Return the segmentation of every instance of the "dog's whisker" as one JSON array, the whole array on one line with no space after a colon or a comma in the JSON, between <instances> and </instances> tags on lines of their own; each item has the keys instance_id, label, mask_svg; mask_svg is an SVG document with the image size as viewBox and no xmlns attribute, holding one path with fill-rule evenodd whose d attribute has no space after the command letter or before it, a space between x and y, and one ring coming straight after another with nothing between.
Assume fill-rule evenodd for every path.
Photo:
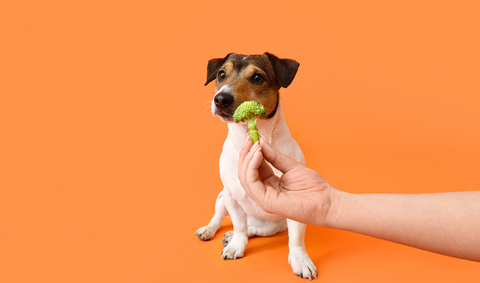
<instances>
[{"instance_id":1,"label":"dog's whisker","mask_svg":"<svg viewBox=\"0 0 480 283\"><path fill-rule=\"evenodd\" d=\"M203 106L207 105L208 106L204 109L208 112L213 114L212 109L212 100L209 100L202 104L202 106Z\"/></svg>"}]
</instances>

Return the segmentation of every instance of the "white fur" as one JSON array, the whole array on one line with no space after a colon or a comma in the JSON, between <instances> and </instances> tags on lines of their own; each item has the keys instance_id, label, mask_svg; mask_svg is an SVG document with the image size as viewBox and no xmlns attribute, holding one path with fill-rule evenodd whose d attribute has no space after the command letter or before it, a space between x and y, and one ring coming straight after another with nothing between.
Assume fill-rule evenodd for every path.
<instances>
[{"instance_id":1,"label":"white fur","mask_svg":"<svg viewBox=\"0 0 480 283\"><path fill-rule=\"evenodd\" d=\"M232 93L232 89L230 86L230 84L225 84L227 85L224 85L217 91L215 95L219 94L221 92L230 94ZM214 100L213 98L211 106L212 112L215 116L216 115L218 114L218 110L216 105L215 104ZM232 122L231 120L227 120L224 118L219 116L220 119L225 122Z\"/></svg>"},{"instance_id":2,"label":"white fur","mask_svg":"<svg viewBox=\"0 0 480 283\"><path fill-rule=\"evenodd\" d=\"M222 258L235 259L243 256L248 242L248 237L255 236L269 236L284 231L288 225L289 233L289 261L295 274L301 275L305 278L316 278L317 272L315 266L309 257L305 249L304 240L306 225L298 222L265 212L247 195L238 178L238 163L239 155L247 135L248 129L245 123L228 123L229 130L220 159L220 174L224 189L219 195L215 207L215 214L210 223L197 231L197 235L204 240L211 239L221 225L223 217L229 214L232 220L234 232L228 244L223 250ZM291 135L284 117L281 102L279 104L276 113L271 119L257 119L257 125L260 135L267 139L274 148L305 165L303 153ZM281 172L272 167L277 176L281 176ZM225 90L223 86L219 91Z\"/></svg>"},{"instance_id":3,"label":"white fur","mask_svg":"<svg viewBox=\"0 0 480 283\"><path fill-rule=\"evenodd\" d=\"M227 85L223 85L216 93L217 94L221 92L230 93L231 93L231 89L229 84L225 84Z\"/></svg>"}]
</instances>

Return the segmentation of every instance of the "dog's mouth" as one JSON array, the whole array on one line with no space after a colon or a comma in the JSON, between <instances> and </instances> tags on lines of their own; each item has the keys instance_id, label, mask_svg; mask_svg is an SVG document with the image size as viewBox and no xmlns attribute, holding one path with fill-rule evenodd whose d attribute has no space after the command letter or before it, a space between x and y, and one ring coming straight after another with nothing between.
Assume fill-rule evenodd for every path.
<instances>
[{"instance_id":1,"label":"dog's mouth","mask_svg":"<svg viewBox=\"0 0 480 283\"><path fill-rule=\"evenodd\" d=\"M224 113L222 112L223 113L218 113L217 116L223 121L228 122L232 122L233 120L233 114Z\"/></svg>"},{"instance_id":2,"label":"dog's mouth","mask_svg":"<svg viewBox=\"0 0 480 283\"><path fill-rule=\"evenodd\" d=\"M233 122L233 117L234 111L228 109L222 110L216 108L214 112L214 115L218 116L222 121L227 122Z\"/></svg>"}]
</instances>

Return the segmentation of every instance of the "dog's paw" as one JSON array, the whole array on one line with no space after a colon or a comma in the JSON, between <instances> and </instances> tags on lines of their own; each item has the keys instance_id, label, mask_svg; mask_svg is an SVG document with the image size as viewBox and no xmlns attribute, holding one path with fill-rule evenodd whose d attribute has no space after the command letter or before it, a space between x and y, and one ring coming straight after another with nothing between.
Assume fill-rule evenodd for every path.
<instances>
[{"instance_id":1,"label":"dog's paw","mask_svg":"<svg viewBox=\"0 0 480 283\"><path fill-rule=\"evenodd\" d=\"M230 242L233 236L234 231L230 231L226 233L225 232L222 242L223 246L226 247Z\"/></svg>"},{"instance_id":2,"label":"dog's paw","mask_svg":"<svg viewBox=\"0 0 480 283\"><path fill-rule=\"evenodd\" d=\"M231 241L223 250L222 255L222 259L226 260L227 259L236 259L241 258L244 256L244 252L246 248L246 245L240 242L235 242Z\"/></svg>"},{"instance_id":3,"label":"dog's paw","mask_svg":"<svg viewBox=\"0 0 480 283\"><path fill-rule=\"evenodd\" d=\"M204 241L208 241L212 239L214 236L216 232L216 231L212 229L208 226L204 226L196 231L196 234L199 239Z\"/></svg>"},{"instance_id":4,"label":"dog's paw","mask_svg":"<svg viewBox=\"0 0 480 283\"><path fill-rule=\"evenodd\" d=\"M304 248L300 248L290 251L288 258L290 264L292 268L294 273L302 278L311 279L309 280L316 279L318 275L317 269L308 255Z\"/></svg>"}]
</instances>

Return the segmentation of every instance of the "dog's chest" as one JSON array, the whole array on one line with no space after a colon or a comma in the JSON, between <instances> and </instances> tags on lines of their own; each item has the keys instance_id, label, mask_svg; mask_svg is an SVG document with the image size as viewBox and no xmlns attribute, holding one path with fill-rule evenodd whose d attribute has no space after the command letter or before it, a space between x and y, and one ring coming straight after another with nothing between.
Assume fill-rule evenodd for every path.
<instances>
[{"instance_id":1,"label":"dog's chest","mask_svg":"<svg viewBox=\"0 0 480 283\"><path fill-rule=\"evenodd\" d=\"M256 218L275 221L282 219L282 217L264 212L246 193L238 178L238 154L233 145L226 142L220 159L220 175L225 188L225 192L229 194L243 209L247 214ZM278 171L274 168L275 173L278 174Z\"/></svg>"},{"instance_id":2,"label":"dog's chest","mask_svg":"<svg viewBox=\"0 0 480 283\"><path fill-rule=\"evenodd\" d=\"M229 189L232 199L233 197L247 214L256 218L261 219L273 221L277 221L283 219L283 217L276 215L267 213L260 208L246 193L243 187L242 187L240 183L232 185Z\"/></svg>"}]
</instances>

